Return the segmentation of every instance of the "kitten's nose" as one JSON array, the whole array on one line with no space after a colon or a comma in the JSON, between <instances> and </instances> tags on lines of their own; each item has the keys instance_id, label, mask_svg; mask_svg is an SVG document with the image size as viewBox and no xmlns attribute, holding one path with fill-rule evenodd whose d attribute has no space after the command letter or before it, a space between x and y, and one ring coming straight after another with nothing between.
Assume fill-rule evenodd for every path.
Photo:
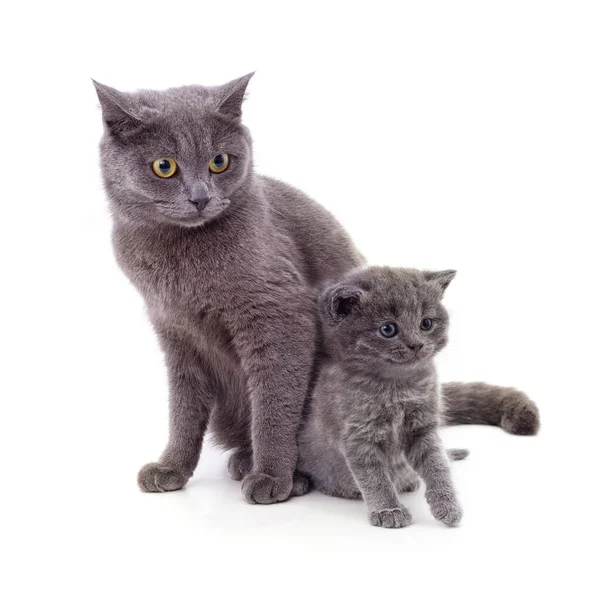
<instances>
[{"instance_id":1,"label":"kitten's nose","mask_svg":"<svg viewBox=\"0 0 600 590\"><path fill-rule=\"evenodd\" d=\"M411 344L407 344L408 348L414 352L416 353L420 351L423 347L423 344L419 343L413 343Z\"/></svg>"},{"instance_id":2,"label":"kitten's nose","mask_svg":"<svg viewBox=\"0 0 600 590\"><path fill-rule=\"evenodd\" d=\"M195 205L199 212L203 211L211 198L204 196L194 195L194 196L188 200Z\"/></svg>"}]
</instances>

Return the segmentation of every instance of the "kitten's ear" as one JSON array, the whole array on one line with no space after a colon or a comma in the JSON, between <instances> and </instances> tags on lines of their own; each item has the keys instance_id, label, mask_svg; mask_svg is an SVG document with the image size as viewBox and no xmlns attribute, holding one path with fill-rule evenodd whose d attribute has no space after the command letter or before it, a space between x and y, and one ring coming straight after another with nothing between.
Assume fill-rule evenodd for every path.
<instances>
[{"instance_id":1,"label":"kitten's ear","mask_svg":"<svg viewBox=\"0 0 600 590\"><path fill-rule=\"evenodd\" d=\"M431 282L439 286L443 294L446 289L455 276L457 271L453 270L445 270L443 271L428 271L424 272L425 279L429 282Z\"/></svg>"},{"instance_id":2,"label":"kitten's ear","mask_svg":"<svg viewBox=\"0 0 600 590\"><path fill-rule=\"evenodd\" d=\"M320 306L322 314L330 325L338 323L346 317L359 305L364 293L360 288L351 285L341 284L328 288L321 297L321 304Z\"/></svg>"},{"instance_id":3,"label":"kitten's ear","mask_svg":"<svg viewBox=\"0 0 600 590\"><path fill-rule=\"evenodd\" d=\"M254 73L253 72L223 85L218 88L219 96L218 110L220 113L235 119L241 118L242 112L242 106L247 86Z\"/></svg>"},{"instance_id":4,"label":"kitten's ear","mask_svg":"<svg viewBox=\"0 0 600 590\"><path fill-rule=\"evenodd\" d=\"M107 127L115 134L123 137L140 129L143 125L141 118L135 113L135 109L131 99L128 95L108 86L102 84L92 79L92 81L95 87L101 107L103 120Z\"/></svg>"}]
</instances>

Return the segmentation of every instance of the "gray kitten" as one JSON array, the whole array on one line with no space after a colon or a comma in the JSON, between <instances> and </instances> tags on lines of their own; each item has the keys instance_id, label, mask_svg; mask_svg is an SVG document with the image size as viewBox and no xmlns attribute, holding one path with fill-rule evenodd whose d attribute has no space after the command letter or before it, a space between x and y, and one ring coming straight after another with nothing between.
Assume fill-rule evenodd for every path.
<instances>
[{"instance_id":1,"label":"gray kitten","mask_svg":"<svg viewBox=\"0 0 600 590\"><path fill-rule=\"evenodd\" d=\"M218 87L189 86L167 90L124 93L95 82L105 127L100 150L104 183L114 221L113 241L117 262L145 299L149 315L165 355L170 385L170 438L160 460L143 467L137 479L142 491L161 492L182 488L194 472L209 423L217 441L224 447L237 449L228 466L232 477L243 480L242 491L249 502L272 503L306 491L306 480L293 477L297 461L297 434L304 403L316 367L318 336L314 291L364 263L340 224L329 213L292 186L254 174L251 135L241 120L242 101L251 74ZM538 428L537 410L522 394L495 387L483 389L455 383L446 390L450 422L478 422L498 424L518 434L530 434Z\"/></svg>"},{"instance_id":2,"label":"gray kitten","mask_svg":"<svg viewBox=\"0 0 600 590\"><path fill-rule=\"evenodd\" d=\"M373 267L351 273L339 283L325 291L320 300L325 355L321 372L315 386L309 412L299 436L300 455L299 470L309 476L316 488L327 494L349 498L365 498L371 524L391 528L403 527L411 522L411 515L399 499L399 494L418 488L417 473L426 483L426 497L435 518L448 525L457 525L463 515L451 480L448 458L437 433L442 423L441 397L434 361L435 356L447 343L448 315L440 301L456 271L422 272L416 270ZM450 455L457 459L466 456L466 451L452 451Z\"/></svg>"}]
</instances>

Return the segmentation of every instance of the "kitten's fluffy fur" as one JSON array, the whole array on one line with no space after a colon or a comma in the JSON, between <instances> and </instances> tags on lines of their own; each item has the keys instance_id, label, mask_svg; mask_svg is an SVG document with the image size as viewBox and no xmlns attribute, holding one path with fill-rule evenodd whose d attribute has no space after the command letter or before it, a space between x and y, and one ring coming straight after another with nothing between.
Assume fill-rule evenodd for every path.
<instances>
[{"instance_id":1,"label":"kitten's fluffy fur","mask_svg":"<svg viewBox=\"0 0 600 590\"><path fill-rule=\"evenodd\" d=\"M407 269L374 268L349 273L342 282L326 290L320 301L324 350L323 366L315 386L307 418L300 432L300 451L299 470L308 475L317 489L330 495L365 499L371 524L391 528L403 527L411 521L411 515L399 500L399 493L416 489L419 481L415 472L427 483L426 497L435 518L449 525L458 524L462 514L451 480L448 460L437 433L442 421L441 398L433 358L447 343L448 316L441 302L443 292L454 276L454 271L430 273ZM387 338L382 332L384 328L392 332ZM452 451L455 459L466 455ZM422 321L431 322L431 326L421 327Z\"/></svg>"},{"instance_id":2,"label":"kitten's fluffy fur","mask_svg":"<svg viewBox=\"0 0 600 590\"><path fill-rule=\"evenodd\" d=\"M106 128L101 143L101 167L114 222L113 242L118 263L146 300L148 312L165 355L170 385L170 431L168 444L159 461L142 467L137 481L144 491L170 491L183 487L195 469L209 422L219 444L238 450L229 463L232 476L243 480L242 491L249 502L272 503L305 491L305 482L292 480L297 460L297 433L305 398L314 372L318 336L313 290L320 285L336 280L364 262L345 232L331 215L299 191L282 183L253 173L251 136L241 121L241 104L250 75L217 87L190 86L166 90L124 93L95 82ZM519 394L505 404L507 393L501 389L454 385L447 390L450 421L500 424L524 435L537 429L537 414L524 417L533 406ZM168 157L177 160L178 172L170 178L160 178L152 172L152 161ZM208 162L221 152L231 155L228 171L218 174L209 172ZM201 211L195 204L199 201L207 204Z\"/></svg>"}]
</instances>

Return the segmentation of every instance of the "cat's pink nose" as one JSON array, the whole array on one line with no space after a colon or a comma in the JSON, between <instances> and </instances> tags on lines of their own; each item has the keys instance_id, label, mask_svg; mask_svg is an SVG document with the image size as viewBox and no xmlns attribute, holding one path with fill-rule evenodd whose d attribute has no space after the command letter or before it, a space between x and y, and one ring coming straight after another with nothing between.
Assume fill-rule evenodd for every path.
<instances>
[{"instance_id":1,"label":"cat's pink nose","mask_svg":"<svg viewBox=\"0 0 600 590\"><path fill-rule=\"evenodd\" d=\"M411 344L407 344L408 348L416 353L420 351L423 347L423 344L419 343L415 343Z\"/></svg>"}]
</instances>

